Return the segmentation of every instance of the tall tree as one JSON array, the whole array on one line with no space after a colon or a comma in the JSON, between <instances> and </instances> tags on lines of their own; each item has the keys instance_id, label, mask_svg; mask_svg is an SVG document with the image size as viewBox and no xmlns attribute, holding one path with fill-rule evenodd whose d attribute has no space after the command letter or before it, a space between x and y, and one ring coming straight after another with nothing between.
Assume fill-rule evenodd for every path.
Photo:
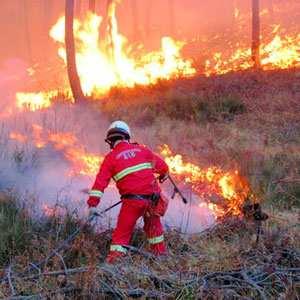
<instances>
[{"instance_id":1,"label":"tall tree","mask_svg":"<svg viewBox=\"0 0 300 300\"><path fill-rule=\"evenodd\" d=\"M254 63L254 67L259 69L260 63L260 13L259 0L252 0L252 59Z\"/></svg>"},{"instance_id":2,"label":"tall tree","mask_svg":"<svg viewBox=\"0 0 300 300\"><path fill-rule=\"evenodd\" d=\"M84 99L83 91L82 90L79 76L78 75L76 63L76 58L75 45L73 29L74 15L74 0L66 0L65 5L65 44L66 48L67 68L69 81L73 96L75 101L80 101Z\"/></svg>"},{"instance_id":3,"label":"tall tree","mask_svg":"<svg viewBox=\"0 0 300 300\"><path fill-rule=\"evenodd\" d=\"M89 0L89 11L95 14L96 10L96 0Z\"/></svg>"}]
</instances>

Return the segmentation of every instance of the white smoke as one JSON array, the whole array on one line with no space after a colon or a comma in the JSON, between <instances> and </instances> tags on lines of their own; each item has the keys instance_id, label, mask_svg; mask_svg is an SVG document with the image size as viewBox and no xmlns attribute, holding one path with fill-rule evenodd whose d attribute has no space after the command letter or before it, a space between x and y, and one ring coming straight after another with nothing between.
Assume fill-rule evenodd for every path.
<instances>
[{"instance_id":1,"label":"white smoke","mask_svg":"<svg viewBox=\"0 0 300 300\"><path fill-rule=\"evenodd\" d=\"M109 124L108 120L91 103L73 105L64 103L57 103L48 109L34 112L15 112L9 117L0 118L1 129L0 134L0 190L8 189L15 191L19 196L20 203L29 209L34 217L40 217L49 209L55 209L59 213L63 214L68 211L77 215L81 218L85 218L88 212L86 202L87 196L81 192L82 189L91 187L94 179L86 176L69 176L72 166L61 151L57 150L50 144L42 148L36 148L32 139L32 124L40 125L44 131L53 133L64 132L72 132L88 152L98 153L103 155L109 150L104 141L105 132ZM164 219L165 226L189 233L202 231L214 223L214 218L209 210L198 206L199 200L191 198L190 204L184 205L178 197L170 201L169 209ZM0 73L1 98L0 102L1 106L0 115L9 107L14 106L15 98L15 92L23 86L22 80L26 79L25 65L18 61L10 61ZM119 194L112 183L106 190L99 209L101 211L119 200ZM120 207L116 207L97 221L102 228L114 227ZM29 137L28 141L23 144L9 138L10 132L17 132ZM132 128L136 137L140 137L139 142L147 144L149 140L144 129ZM165 184L165 194L170 195L172 191L169 185Z\"/></svg>"}]
</instances>

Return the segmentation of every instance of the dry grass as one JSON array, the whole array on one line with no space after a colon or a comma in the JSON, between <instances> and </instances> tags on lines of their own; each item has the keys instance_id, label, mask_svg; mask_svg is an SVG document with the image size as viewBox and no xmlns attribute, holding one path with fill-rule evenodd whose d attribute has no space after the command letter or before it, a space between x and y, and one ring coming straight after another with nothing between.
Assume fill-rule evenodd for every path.
<instances>
[{"instance_id":1,"label":"dry grass","mask_svg":"<svg viewBox=\"0 0 300 300\"><path fill-rule=\"evenodd\" d=\"M235 219L230 219L201 234L183 235L175 231L168 231L166 235L169 251L169 256L161 259L155 259L143 256L148 247L144 245L144 237L142 232L138 230L134 233L133 242L138 252L131 252L126 258L116 265L108 265L102 262L107 254L111 231L106 231L98 236L87 227L83 233L78 237L67 251L63 251L48 261L44 267L36 270L32 268L29 273L24 272L30 263L43 259L65 235L67 231L57 240L54 223L48 229L47 238L34 232L35 237L22 256L17 256L12 259L9 265L2 269L2 278L9 276L9 280L4 280L0 285L0 298L7 297L14 295L57 298L62 297L76 299L86 296L91 297L109 297L113 298L136 297L164 298L168 297L180 299L194 298L215 299L228 299L234 295L238 297L254 297L258 299L284 297L295 297L300 291L300 256L299 249L300 245L299 222L297 213L286 213L290 223L282 223L281 214L280 219L271 218L263 227L260 243L256 244L256 226L252 222Z\"/></svg>"}]
</instances>

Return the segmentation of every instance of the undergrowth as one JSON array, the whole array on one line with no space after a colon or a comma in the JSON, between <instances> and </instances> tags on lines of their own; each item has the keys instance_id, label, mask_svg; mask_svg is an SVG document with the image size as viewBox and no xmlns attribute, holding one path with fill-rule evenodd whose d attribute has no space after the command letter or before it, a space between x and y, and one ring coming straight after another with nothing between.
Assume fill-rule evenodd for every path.
<instances>
[{"instance_id":1,"label":"undergrowth","mask_svg":"<svg viewBox=\"0 0 300 300\"><path fill-rule=\"evenodd\" d=\"M13 257L17 255L21 255L29 246L30 248L33 231L31 220L27 217L25 212L17 207L16 201L11 197L0 195L0 261L0 266L7 264Z\"/></svg>"}]
</instances>

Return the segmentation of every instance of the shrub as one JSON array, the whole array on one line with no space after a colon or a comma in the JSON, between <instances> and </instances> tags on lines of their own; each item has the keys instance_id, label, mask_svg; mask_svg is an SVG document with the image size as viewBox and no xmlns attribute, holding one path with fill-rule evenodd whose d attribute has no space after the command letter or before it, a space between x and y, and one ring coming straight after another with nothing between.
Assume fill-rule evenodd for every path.
<instances>
[{"instance_id":1,"label":"shrub","mask_svg":"<svg viewBox=\"0 0 300 300\"><path fill-rule=\"evenodd\" d=\"M269 203L278 207L290 209L294 206L300 207L300 186L298 181L296 177L298 172L297 166L300 162L299 159L295 161L290 159L287 154L279 154L265 161L264 165L262 166L262 170L261 187L266 196L266 198Z\"/></svg>"},{"instance_id":2,"label":"shrub","mask_svg":"<svg viewBox=\"0 0 300 300\"><path fill-rule=\"evenodd\" d=\"M0 198L0 257L0 265L7 264L12 257L20 254L30 245L31 229L32 225L30 219L26 218L21 212L17 206L15 199L2 195Z\"/></svg>"},{"instance_id":3,"label":"shrub","mask_svg":"<svg viewBox=\"0 0 300 300\"><path fill-rule=\"evenodd\" d=\"M184 90L179 90L174 87L171 87L160 90L148 88L141 91L137 90L134 95L126 90L119 90L112 93L109 101L102 101L100 105L103 112L111 119L116 119L121 118L137 125L151 125L157 118L166 117L173 120L177 120L203 122L211 122L224 120L229 121L233 120L235 115L246 112L246 107L239 97L228 92L224 94L216 92L199 92Z\"/></svg>"}]
</instances>

